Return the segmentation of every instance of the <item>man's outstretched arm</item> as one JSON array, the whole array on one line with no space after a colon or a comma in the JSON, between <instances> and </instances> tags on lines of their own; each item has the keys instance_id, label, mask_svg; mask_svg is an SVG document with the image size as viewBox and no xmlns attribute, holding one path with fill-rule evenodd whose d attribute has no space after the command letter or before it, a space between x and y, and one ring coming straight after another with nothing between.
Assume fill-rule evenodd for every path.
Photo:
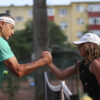
<instances>
[{"instance_id":1,"label":"man's outstretched arm","mask_svg":"<svg viewBox=\"0 0 100 100\"><path fill-rule=\"evenodd\" d=\"M9 68L7 69L10 69L12 73L13 71L13 74L19 77L26 75L27 75L37 69L41 66L45 66L44 65L49 63L53 60L52 59L50 56L46 56L34 62L23 64L19 64L16 58L17 57L12 57L4 61L5 65Z\"/></svg>"}]
</instances>

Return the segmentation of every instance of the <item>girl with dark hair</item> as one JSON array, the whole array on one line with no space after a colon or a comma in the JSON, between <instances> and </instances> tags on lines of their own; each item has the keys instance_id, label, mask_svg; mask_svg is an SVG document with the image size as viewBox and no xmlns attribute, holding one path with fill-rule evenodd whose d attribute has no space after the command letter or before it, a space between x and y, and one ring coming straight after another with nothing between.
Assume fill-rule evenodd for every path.
<instances>
[{"instance_id":1,"label":"girl with dark hair","mask_svg":"<svg viewBox=\"0 0 100 100\"><path fill-rule=\"evenodd\" d=\"M79 73L79 74L81 82L82 82L83 88L85 93L88 93L89 96L93 98L93 100L100 100L100 38L95 34L91 33L87 33L81 37L79 41L72 42L77 46L80 53L80 56L84 58L82 61L78 62L76 62L78 63L67 68L63 71L62 71L52 63L48 63L48 65L53 72L58 78L62 80L69 77L73 75L77 72L77 68ZM49 52L45 51L47 52L43 52L42 56L44 57L47 56L51 56Z\"/></svg>"}]
</instances>

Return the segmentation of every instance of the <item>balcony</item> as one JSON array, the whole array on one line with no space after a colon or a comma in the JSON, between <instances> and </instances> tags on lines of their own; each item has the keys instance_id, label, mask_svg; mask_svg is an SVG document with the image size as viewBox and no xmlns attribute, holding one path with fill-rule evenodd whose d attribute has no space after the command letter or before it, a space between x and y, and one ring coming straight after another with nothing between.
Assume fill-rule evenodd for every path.
<instances>
[{"instance_id":1,"label":"balcony","mask_svg":"<svg viewBox=\"0 0 100 100\"><path fill-rule=\"evenodd\" d=\"M48 16L48 18L50 21L54 21L54 16Z\"/></svg>"},{"instance_id":2,"label":"balcony","mask_svg":"<svg viewBox=\"0 0 100 100\"><path fill-rule=\"evenodd\" d=\"M89 25L89 29L92 30L100 30L100 25Z\"/></svg>"},{"instance_id":3,"label":"balcony","mask_svg":"<svg viewBox=\"0 0 100 100\"><path fill-rule=\"evenodd\" d=\"M89 17L100 17L100 12L88 12Z\"/></svg>"}]
</instances>

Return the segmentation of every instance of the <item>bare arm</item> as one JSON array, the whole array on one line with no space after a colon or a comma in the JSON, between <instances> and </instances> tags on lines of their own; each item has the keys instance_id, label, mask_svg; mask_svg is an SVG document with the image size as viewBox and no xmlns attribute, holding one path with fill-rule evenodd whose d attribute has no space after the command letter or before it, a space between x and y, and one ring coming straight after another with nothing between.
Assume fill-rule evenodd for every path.
<instances>
[{"instance_id":1,"label":"bare arm","mask_svg":"<svg viewBox=\"0 0 100 100\"><path fill-rule=\"evenodd\" d=\"M61 80L65 79L66 78L71 76L77 72L77 67L79 67L79 62L76 62L76 64L71 66L70 66L64 70L63 71L61 70L57 67L51 62L52 63L48 63L48 65L53 73ZM48 52L43 52L42 55L43 57L48 56L52 57L50 56L52 55Z\"/></svg>"},{"instance_id":2,"label":"bare arm","mask_svg":"<svg viewBox=\"0 0 100 100\"><path fill-rule=\"evenodd\" d=\"M99 61L96 59L95 61L94 59L90 65L90 70L96 77L98 83L100 86L100 61Z\"/></svg>"},{"instance_id":3,"label":"bare arm","mask_svg":"<svg viewBox=\"0 0 100 100\"><path fill-rule=\"evenodd\" d=\"M53 73L61 80L62 80L71 76L76 73L76 69L75 65L73 65L69 67L62 71L63 70L61 70L52 63L50 64L48 64Z\"/></svg>"},{"instance_id":4,"label":"bare arm","mask_svg":"<svg viewBox=\"0 0 100 100\"><path fill-rule=\"evenodd\" d=\"M13 74L19 77L26 75L32 72L41 66L43 66L48 63L51 62L52 59L50 57L46 56L46 57L40 59L34 62L29 63L25 64L19 64L16 58L17 57L13 57L8 59L4 61L5 64L8 68L9 69L13 72Z\"/></svg>"}]
</instances>

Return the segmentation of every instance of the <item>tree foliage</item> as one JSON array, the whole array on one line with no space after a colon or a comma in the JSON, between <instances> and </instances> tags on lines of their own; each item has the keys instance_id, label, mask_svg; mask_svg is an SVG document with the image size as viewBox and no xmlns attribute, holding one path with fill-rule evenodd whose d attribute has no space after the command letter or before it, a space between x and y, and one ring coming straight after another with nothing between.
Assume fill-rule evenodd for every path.
<instances>
[{"instance_id":1,"label":"tree foliage","mask_svg":"<svg viewBox=\"0 0 100 100\"><path fill-rule=\"evenodd\" d=\"M8 41L13 51L19 60L21 62L25 61L25 62L29 61L31 57L30 57L32 53L34 48L33 45L34 41L33 38L34 34L33 36L33 29L34 31L33 27L33 23L32 21L28 21L25 26L25 29L24 30L16 31L15 30L15 35ZM58 26L52 22L50 21L48 22L49 28L49 41L50 39L49 45L50 43L49 47L50 49L53 45L62 46L63 46L65 41L67 40L67 38L63 33L59 27L60 26Z\"/></svg>"},{"instance_id":2,"label":"tree foliage","mask_svg":"<svg viewBox=\"0 0 100 100\"><path fill-rule=\"evenodd\" d=\"M51 45L55 45L62 46L63 45L66 40L67 42L67 38L62 31L59 26L50 21L49 22L49 31L50 43L49 42L51 48L53 46Z\"/></svg>"}]
</instances>

